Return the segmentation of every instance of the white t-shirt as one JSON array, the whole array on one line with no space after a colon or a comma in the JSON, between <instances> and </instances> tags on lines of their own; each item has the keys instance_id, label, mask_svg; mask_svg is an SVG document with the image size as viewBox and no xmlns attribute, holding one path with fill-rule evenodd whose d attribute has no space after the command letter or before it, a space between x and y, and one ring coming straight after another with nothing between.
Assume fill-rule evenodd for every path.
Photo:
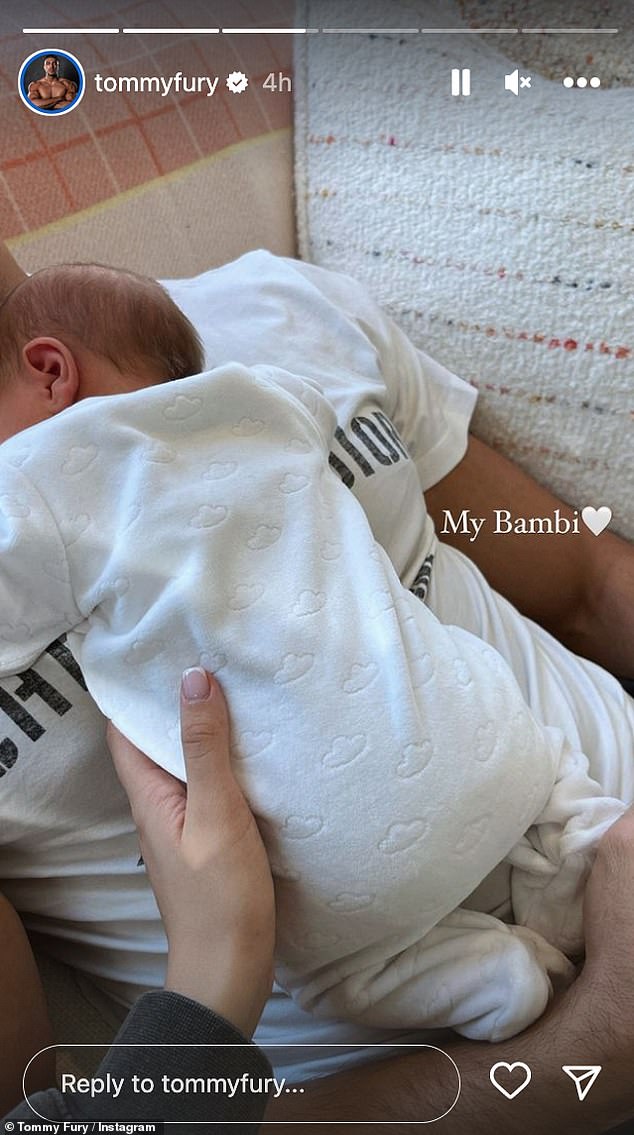
<instances>
[{"instance_id":1,"label":"white t-shirt","mask_svg":"<svg viewBox=\"0 0 634 1135\"><path fill-rule=\"evenodd\" d=\"M374 530L407 585L412 585L431 544L431 525L425 513L421 490L439 480L463 455L473 392L436 364L422 357L354 283L309 266L257 253L193 281L178 281L169 290L201 331L210 367L233 358L246 363L269 362L318 379L336 409L341 431L331 457L334 466L364 506ZM59 655L46 654L26 676L2 682L2 708L7 719L6 737L0 742L2 839L4 889L31 926L58 940L61 955L103 979L122 982L117 992L128 998L136 988L160 983L164 944L143 872L136 868L137 849L130 819L103 747L103 734L76 679L65 667ZM262 1040L351 1043L383 1038L349 1026L319 1025L284 998L273 999L258 1035ZM525 633L532 644L537 631L518 616L506 612L478 575L448 548L447 569L478 583L477 612L467 611L465 618L480 618L485 637L488 618L500 621L504 648ZM604 696L593 700L607 706L602 720L613 737L622 712L615 686L582 663L586 696L601 680ZM46 750L67 752L69 774L56 783L47 778ZM537 686L547 688L555 705L567 683L548 664ZM560 670L572 665L568 653L550 644ZM432 582L435 596L441 583L434 565ZM627 798L626 784L609 792ZM401 445L406 445L414 460L407 459ZM576 663L573 678L581 681Z\"/></svg>"},{"instance_id":2,"label":"white t-shirt","mask_svg":"<svg viewBox=\"0 0 634 1135\"><path fill-rule=\"evenodd\" d=\"M170 282L170 294L201 332L209 367L230 359L283 367L319 382L336 411L341 430L332 452L341 476L363 506L377 541L385 548L404 585L412 588L420 571L426 591L426 558L432 546L433 525L421 494L442 479L465 455L469 422L476 396L475 390L416 348L355 280L309 264L278 258L260 250L196 279ZM614 755L631 751L634 734L634 702L613 677L594 664L573 654L494 591L472 561L441 540L436 542L426 601L443 623L461 626L488 641L508 661L529 705L541 722L561 727L572 745L588 754L591 774L611 797L634 800L634 767ZM382 426L381 412L391 421L411 460L403 457L397 445L377 456L363 438L373 437L365 419ZM480 909L496 909L495 899L509 889L501 871L499 889L486 884L490 902Z\"/></svg>"}]
</instances>

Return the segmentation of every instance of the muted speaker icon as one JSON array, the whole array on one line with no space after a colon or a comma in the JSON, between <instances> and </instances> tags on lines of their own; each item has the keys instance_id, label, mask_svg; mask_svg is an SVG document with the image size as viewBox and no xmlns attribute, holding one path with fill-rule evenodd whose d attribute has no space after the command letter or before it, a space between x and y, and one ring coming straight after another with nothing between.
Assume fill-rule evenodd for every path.
<instances>
[{"instance_id":1,"label":"muted speaker icon","mask_svg":"<svg viewBox=\"0 0 634 1135\"><path fill-rule=\"evenodd\" d=\"M517 97L520 89L531 89L531 76L520 75L517 69L511 73L505 75L504 89L510 91Z\"/></svg>"}]
</instances>

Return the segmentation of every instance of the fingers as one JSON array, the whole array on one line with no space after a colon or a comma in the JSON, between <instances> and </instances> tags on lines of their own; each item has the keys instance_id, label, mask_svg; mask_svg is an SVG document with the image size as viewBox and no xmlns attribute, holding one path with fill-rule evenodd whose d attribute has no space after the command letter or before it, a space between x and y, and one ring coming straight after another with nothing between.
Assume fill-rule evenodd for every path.
<instances>
[{"instance_id":1,"label":"fingers","mask_svg":"<svg viewBox=\"0 0 634 1135\"><path fill-rule=\"evenodd\" d=\"M133 797L137 795L138 788L143 782L149 768L154 767L151 761L119 731L113 723L108 721L106 737L117 775L128 796Z\"/></svg>"},{"instance_id":2,"label":"fingers","mask_svg":"<svg viewBox=\"0 0 634 1135\"><path fill-rule=\"evenodd\" d=\"M187 776L187 821L189 825L200 825L206 831L211 824L221 822L230 810L241 804L241 792L231 769L230 759L228 710L223 693L215 678L201 668L193 668L184 672L181 688L181 736Z\"/></svg>"},{"instance_id":3,"label":"fingers","mask_svg":"<svg viewBox=\"0 0 634 1135\"><path fill-rule=\"evenodd\" d=\"M181 684L181 734L187 784L185 821L190 835L207 837L211 831L235 832L251 819L245 800L232 772L230 758L228 709L222 691L215 678L200 667L185 671ZM137 825L152 819L157 806L171 803L180 805L184 798L184 787L166 772L157 766L110 723L108 727L107 737L117 775L128 796Z\"/></svg>"},{"instance_id":4,"label":"fingers","mask_svg":"<svg viewBox=\"0 0 634 1135\"><path fill-rule=\"evenodd\" d=\"M136 825L142 824L147 812L151 814L160 803L171 796L184 796L184 790L179 781L154 763L118 730L111 721L107 723L107 741L118 778L128 797Z\"/></svg>"}]
</instances>

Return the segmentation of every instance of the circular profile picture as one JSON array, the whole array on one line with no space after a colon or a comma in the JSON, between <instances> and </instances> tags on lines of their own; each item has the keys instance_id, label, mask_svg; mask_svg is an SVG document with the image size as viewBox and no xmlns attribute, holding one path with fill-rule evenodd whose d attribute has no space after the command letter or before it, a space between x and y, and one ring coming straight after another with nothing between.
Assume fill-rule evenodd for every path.
<instances>
[{"instance_id":1,"label":"circular profile picture","mask_svg":"<svg viewBox=\"0 0 634 1135\"><path fill-rule=\"evenodd\" d=\"M68 51L54 49L38 51L32 54L22 63L18 78L18 91L23 102L32 111L38 114L49 116L65 114L78 106L85 92L85 75L79 60Z\"/></svg>"}]
</instances>

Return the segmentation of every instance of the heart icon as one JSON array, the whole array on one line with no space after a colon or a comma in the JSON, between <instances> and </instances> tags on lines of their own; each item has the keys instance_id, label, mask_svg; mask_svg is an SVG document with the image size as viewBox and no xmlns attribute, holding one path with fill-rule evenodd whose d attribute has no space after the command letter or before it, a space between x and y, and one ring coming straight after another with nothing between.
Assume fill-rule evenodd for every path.
<instances>
[{"instance_id":1,"label":"heart icon","mask_svg":"<svg viewBox=\"0 0 634 1135\"><path fill-rule=\"evenodd\" d=\"M584 523L589 530L597 537L610 524L612 517L612 510L607 506L602 506L597 509L592 506L587 506L582 509L581 517Z\"/></svg>"},{"instance_id":2,"label":"heart icon","mask_svg":"<svg viewBox=\"0 0 634 1135\"><path fill-rule=\"evenodd\" d=\"M500 1061L490 1068L490 1078L492 1085L503 1094L509 1100L514 1098L526 1088L530 1082L532 1074L529 1066L523 1062L516 1062L512 1064ZM517 1069L522 1070L523 1077L520 1083L513 1090L509 1090L499 1083L496 1074L501 1068L511 1074Z\"/></svg>"}]
</instances>

